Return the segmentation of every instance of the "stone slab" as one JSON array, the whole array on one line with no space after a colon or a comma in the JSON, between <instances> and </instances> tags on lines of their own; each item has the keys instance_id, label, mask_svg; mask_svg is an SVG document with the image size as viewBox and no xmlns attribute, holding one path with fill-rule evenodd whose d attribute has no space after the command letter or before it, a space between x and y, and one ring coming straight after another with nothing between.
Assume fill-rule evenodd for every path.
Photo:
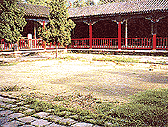
<instances>
[{"instance_id":1,"label":"stone slab","mask_svg":"<svg viewBox=\"0 0 168 127\"><path fill-rule=\"evenodd\" d=\"M23 112L32 112L34 110L32 109L27 109L27 110Z\"/></svg>"},{"instance_id":2,"label":"stone slab","mask_svg":"<svg viewBox=\"0 0 168 127\"><path fill-rule=\"evenodd\" d=\"M22 127L36 127L32 125L22 125L24 126L19 126Z\"/></svg>"},{"instance_id":3,"label":"stone slab","mask_svg":"<svg viewBox=\"0 0 168 127\"><path fill-rule=\"evenodd\" d=\"M47 126L50 127L67 127L65 126L53 123Z\"/></svg>"},{"instance_id":4,"label":"stone slab","mask_svg":"<svg viewBox=\"0 0 168 127\"><path fill-rule=\"evenodd\" d=\"M43 118L49 116L49 113L44 112L40 112L33 115L37 116L36 115L40 117L41 118Z\"/></svg>"},{"instance_id":5,"label":"stone slab","mask_svg":"<svg viewBox=\"0 0 168 127\"><path fill-rule=\"evenodd\" d=\"M95 125L92 127L102 127L104 126Z\"/></svg>"},{"instance_id":6,"label":"stone slab","mask_svg":"<svg viewBox=\"0 0 168 127\"><path fill-rule=\"evenodd\" d=\"M51 115L47 117L53 118L56 122L62 120L63 118L55 115Z\"/></svg>"},{"instance_id":7,"label":"stone slab","mask_svg":"<svg viewBox=\"0 0 168 127\"><path fill-rule=\"evenodd\" d=\"M14 114L10 114L9 117L12 118L18 118L24 116L24 114L20 113L12 113Z\"/></svg>"},{"instance_id":8,"label":"stone slab","mask_svg":"<svg viewBox=\"0 0 168 127\"><path fill-rule=\"evenodd\" d=\"M10 108L18 106L16 105L9 104L5 106L8 108Z\"/></svg>"},{"instance_id":9,"label":"stone slab","mask_svg":"<svg viewBox=\"0 0 168 127\"><path fill-rule=\"evenodd\" d=\"M0 111L0 116L6 116L14 112L10 110L3 110L5 111Z\"/></svg>"},{"instance_id":10,"label":"stone slab","mask_svg":"<svg viewBox=\"0 0 168 127\"><path fill-rule=\"evenodd\" d=\"M18 121L20 121L24 123L32 122L38 119L34 118L36 117L26 116L28 117L19 118Z\"/></svg>"},{"instance_id":11,"label":"stone slab","mask_svg":"<svg viewBox=\"0 0 168 127\"><path fill-rule=\"evenodd\" d=\"M0 111L4 110L4 108L0 108Z\"/></svg>"},{"instance_id":12,"label":"stone slab","mask_svg":"<svg viewBox=\"0 0 168 127\"><path fill-rule=\"evenodd\" d=\"M2 106L6 106L6 103L0 102L1 107Z\"/></svg>"},{"instance_id":13,"label":"stone slab","mask_svg":"<svg viewBox=\"0 0 168 127\"><path fill-rule=\"evenodd\" d=\"M0 126L6 123L11 120L9 117L0 117Z\"/></svg>"},{"instance_id":14,"label":"stone slab","mask_svg":"<svg viewBox=\"0 0 168 127\"><path fill-rule=\"evenodd\" d=\"M2 125L2 127L19 127L17 126L24 124L18 121L14 120L15 121L8 122Z\"/></svg>"},{"instance_id":15,"label":"stone slab","mask_svg":"<svg viewBox=\"0 0 168 127\"><path fill-rule=\"evenodd\" d=\"M61 121L62 123L66 123L69 122L70 124L71 125L76 123L78 122L72 119L68 118L66 119L62 119Z\"/></svg>"},{"instance_id":16,"label":"stone slab","mask_svg":"<svg viewBox=\"0 0 168 127\"><path fill-rule=\"evenodd\" d=\"M79 122L81 123L77 123L73 125L71 126L73 127L92 127L94 125L89 123Z\"/></svg>"},{"instance_id":17,"label":"stone slab","mask_svg":"<svg viewBox=\"0 0 168 127\"><path fill-rule=\"evenodd\" d=\"M47 126L51 124L51 122L49 122L46 120L40 119L39 119L35 120L35 121L31 123L31 125L40 126Z\"/></svg>"}]
</instances>

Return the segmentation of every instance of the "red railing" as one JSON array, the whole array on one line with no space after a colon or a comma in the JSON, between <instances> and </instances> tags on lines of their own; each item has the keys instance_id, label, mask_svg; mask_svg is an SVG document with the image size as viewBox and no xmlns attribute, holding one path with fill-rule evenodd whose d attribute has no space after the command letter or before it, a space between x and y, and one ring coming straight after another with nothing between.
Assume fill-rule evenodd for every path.
<instances>
[{"instance_id":1,"label":"red railing","mask_svg":"<svg viewBox=\"0 0 168 127\"><path fill-rule=\"evenodd\" d=\"M93 38L92 41L92 48L103 48L114 49L118 48L118 38Z\"/></svg>"},{"instance_id":2,"label":"red railing","mask_svg":"<svg viewBox=\"0 0 168 127\"><path fill-rule=\"evenodd\" d=\"M152 44L152 38L129 38L125 39L127 38L122 38L121 43L121 49L152 49L153 45ZM118 47L118 38L92 38L92 48L103 49L107 48L108 49L117 49ZM70 48L90 48L89 39L90 38L85 38L83 39L71 39L72 41L71 46L68 47Z\"/></svg>"},{"instance_id":3,"label":"red railing","mask_svg":"<svg viewBox=\"0 0 168 127\"><path fill-rule=\"evenodd\" d=\"M39 48L43 48L42 45L42 41L44 40L40 39L20 39L19 44L19 48L22 49L28 49Z\"/></svg>"},{"instance_id":4,"label":"red railing","mask_svg":"<svg viewBox=\"0 0 168 127\"><path fill-rule=\"evenodd\" d=\"M91 42L90 39L91 38L84 38L82 39L71 39L71 43L68 47L68 48L79 49L87 49L91 48L96 49L118 49L118 38L92 38ZM153 38L122 38L121 43L121 49L153 49L154 45L153 42ZM45 47L42 39L20 39L19 44L18 42L19 49L27 49L40 48L45 49L43 48L50 49L55 49L56 45L56 43L51 43L53 42L48 43L47 42ZM156 40L156 49L168 49L168 37L157 37ZM12 43L6 43L3 38L0 42L0 51L7 50L12 50L12 47L15 45ZM89 43L92 42L91 44Z\"/></svg>"},{"instance_id":5,"label":"red railing","mask_svg":"<svg viewBox=\"0 0 168 127\"><path fill-rule=\"evenodd\" d=\"M6 43L3 38L0 42L0 51L5 50L12 50L12 47L15 45L12 43Z\"/></svg>"},{"instance_id":6,"label":"red railing","mask_svg":"<svg viewBox=\"0 0 168 127\"><path fill-rule=\"evenodd\" d=\"M157 37L156 40L156 49L168 49L168 37L163 37L165 38L159 37Z\"/></svg>"},{"instance_id":7,"label":"red railing","mask_svg":"<svg viewBox=\"0 0 168 127\"><path fill-rule=\"evenodd\" d=\"M68 48L90 48L89 43L89 38L84 38L82 39L71 39L71 43Z\"/></svg>"},{"instance_id":8,"label":"red railing","mask_svg":"<svg viewBox=\"0 0 168 127\"><path fill-rule=\"evenodd\" d=\"M123 49L152 49L153 45L152 44L153 39L151 38L122 38L121 47Z\"/></svg>"}]
</instances>

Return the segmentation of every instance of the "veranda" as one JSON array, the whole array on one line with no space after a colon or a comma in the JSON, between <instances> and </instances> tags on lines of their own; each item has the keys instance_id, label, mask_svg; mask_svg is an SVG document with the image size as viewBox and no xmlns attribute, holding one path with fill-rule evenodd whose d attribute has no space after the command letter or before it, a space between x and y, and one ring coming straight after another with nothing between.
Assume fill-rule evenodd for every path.
<instances>
[{"instance_id":1,"label":"veranda","mask_svg":"<svg viewBox=\"0 0 168 127\"><path fill-rule=\"evenodd\" d=\"M73 20L76 24L75 29L71 33L71 44L66 47L56 46L56 42L45 42L41 39L36 39L38 38L36 34L37 28L40 25L46 26L49 21L47 17L49 11L47 7L33 5L25 6L22 4L19 6L25 7L26 13L26 19L28 22L28 24L24 30L23 34L25 37L29 33L33 34L33 39L23 38L18 42L18 46L19 50L24 49L53 49L57 48L80 49L99 49L130 50L128 49L135 50L139 49L144 50L167 50L168 48L168 3L152 3L148 1L139 1L135 2L121 2L95 6L78 8L69 8L69 18ZM12 50L13 44L7 43L2 39L0 43L0 51L8 50ZM34 7L34 14L30 13L30 8ZM46 10L39 13L35 13L39 10ZM28 28L31 27L31 29Z\"/></svg>"}]
</instances>

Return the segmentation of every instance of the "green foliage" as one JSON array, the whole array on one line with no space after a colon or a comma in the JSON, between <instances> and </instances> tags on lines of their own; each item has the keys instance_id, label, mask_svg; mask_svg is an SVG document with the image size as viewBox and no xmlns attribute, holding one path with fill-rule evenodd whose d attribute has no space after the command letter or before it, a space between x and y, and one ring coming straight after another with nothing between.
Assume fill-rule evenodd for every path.
<instances>
[{"instance_id":1,"label":"green foliage","mask_svg":"<svg viewBox=\"0 0 168 127\"><path fill-rule=\"evenodd\" d=\"M73 3L73 8L79 7L83 7L95 5L94 1L92 0L86 0L88 1L80 0L75 0Z\"/></svg>"},{"instance_id":2,"label":"green foliage","mask_svg":"<svg viewBox=\"0 0 168 127\"><path fill-rule=\"evenodd\" d=\"M1 63L0 62L0 66L12 66L18 64L16 63L3 63L5 64Z\"/></svg>"},{"instance_id":3,"label":"green foliage","mask_svg":"<svg viewBox=\"0 0 168 127\"><path fill-rule=\"evenodd\" d=\"M23 31L23 28L26 24L25 18L24 17L25 13L23 8L17 6L17 0L3 0L3 2L4 3L0 4L0 11L1 9L0 14L0 39L5 39L6 42L17 42L20 36L22 35L19 33Z\"/></svg>"},{"instance_id":4,"label":"green foliage","mask_svg":"<svg viewBox=\"0 0 168 127\"><path fill-rule=\"evenodd\" d=\"M80 107L74 108L69 108L65 107L62 105L55 105L53 106L46 102L39 101L32 98L26 100L26 101L31 107L35 109L36 112L42 111L46 111L46 109L50 109L53 108L55 109L51 112L55 115L59 115L58 116L67 118L69 117L75 120L80 121L87 122L98 125L105 126L158 126L167 126L168 124L168 119L167 121L168 115L168 89L161 89L157 90L149 90L145 92L142 92L131 97L132 101L129 103L124 104L120 105L115 105L115 102L111 103L112 102L108 102L96 103L95 107L94 112L88 111L90 110L85 110ZM68 125L70 124L68 123L62 123L58 121L56 122L58 123Z\"/></svg>"},{"instance_id":5,"label":"green foliage","mask_svg":"<svg viewBox=\"0 0 168 127\"><path fill-rule=\"evenodd\" d=\"M36 112L46 111L50 108L52 108L52 104L47 103L47 102L36 100L35 101L30 107L31 109L32 107L35 111Z\"/></svg>"},{"instance_id":6,"label":"green foliage","mask_svg":"<svg viewBox=\"0 0 168 127\"><path fill-rule=\"evenodd\" d=\"M160 89L158 90L152 90L144 92L145 93L138 94L132 97L133 98L133 102L120 106L118 106L114 108L108 112L106 112L106 116L110 116L113 118L118 118L118 120L114 122L116 122L120 124L120 125L133 126L139 125L140 126L166 126L168 123L167 119L168 117L168 113L167 115L168 109L167 107L168 103L168 89ZM113 119L112 121L114 121Z\"/></svg>"},{"instance_id":7,"label":"green foliage","mask_svg":"<svg viewBox=\"0 0 168 127\"><path fill-rule=\"evenodd\" d=\"M68 10L65 4L65 0L59 0L61 1L55 0L53 0L49 5L50 9L49 22L46 28L45 29L41 28L39 28L39 36L41 36L44 40L49 41L56 42L60 44L65 46L71 43L71 31L75 26L74 22L70 19L68 19Z\"/></svg>"},{"instance_id":8,"label":"green foliage","mask_svg":"<svg viewBox=\"0 0 168 127\"><path fill-rule=\"evenodd\" d=\"M47 6L48 2L49 4L51 0L26 0L27 3L30 4L38 5Z\"/></svg>"},{"instance_id":9,"label":"green foliage","mask_svg":"<svg viewBox=\"0 0 168 127\"><path fill-rule=\"evenodd\" d=\"M129 0L116 0L118 1L114 0L99 0L98 4L100 5L105 4L116 2L124 2Z\"/></svg>"},{"instance_id":10,"label":"green foliage","mask_svg":"<svg viewBox=\"0 0 168 127\"><path fill-rule=\"evenodd\" d=\"M107 61L120 62L124 62L128 63L129 62L134 63L138 63L139 61L140 60L136 60L132 58L128 58L118 57L112 58L108 58L102 57L104 58L92 58L93 61Z\"/></svg>"},{"instance_id":11,"label":"green foliage","mask_svg":"<svg viewBox=\"0 0 168 127\"><path fill-rule=\"evenodd\" d=\"M13 85L15 86L3 86L0 91L3 92L16 91L20 91L22 89L17 85Z\"/></svg>"}]
</instances>

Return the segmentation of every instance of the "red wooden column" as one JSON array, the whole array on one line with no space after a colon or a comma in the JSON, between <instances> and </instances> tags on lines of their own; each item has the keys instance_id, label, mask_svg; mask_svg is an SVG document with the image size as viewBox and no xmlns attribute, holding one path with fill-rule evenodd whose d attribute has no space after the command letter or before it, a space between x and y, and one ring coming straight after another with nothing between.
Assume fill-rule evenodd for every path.
<instances>
[{"instance_id":1,"label":"red wooden column","mask_svg":"<svg viewBox=\"0 0 168 127\"><path fill-rule=\"evenodd\" d=\"M118 22L118 50L121 50L121 22Z\"/></svg>"},{"instance_id":2,"label":"red wooden column","mask_svg":"<svg viewBox=\"0 0 168 127\"><path fill-rule=\"evenodd\" d=\"M90 48L88 49L92 49L92 24L90 22L89 27L89 44Z\"/></svg>"},{"instance_id":3,"label":"red wooden column","mask_svg":"<svg viewBox=\"0 0 168 127\"><path fill-rule=\"evenodd\" d=\"M151 24L152 22L151 27L151 33L153 36L153 50L156 50L156 42L157 28L157 23L159 20L158 21L155 19L151 19Z\"/></svg>"},{"instance_id":4,"label":"red wooden column","mask_svg":"<svg viewBox=\"0 0 168 127\"><path fill-rule=\"evenodd\" d=\"M153 50L156 50L156 34L153 34Z\"/></svg>"},{"instance_id":5,"label":"red wooden column","mask_svg":"<svg viewBox=\"0 0 168 127\"><path fill-rule=\"evenodd\" d=\"M45 29L45 21L43 21L43 29Z\"/></svg>"}]
</instances>

